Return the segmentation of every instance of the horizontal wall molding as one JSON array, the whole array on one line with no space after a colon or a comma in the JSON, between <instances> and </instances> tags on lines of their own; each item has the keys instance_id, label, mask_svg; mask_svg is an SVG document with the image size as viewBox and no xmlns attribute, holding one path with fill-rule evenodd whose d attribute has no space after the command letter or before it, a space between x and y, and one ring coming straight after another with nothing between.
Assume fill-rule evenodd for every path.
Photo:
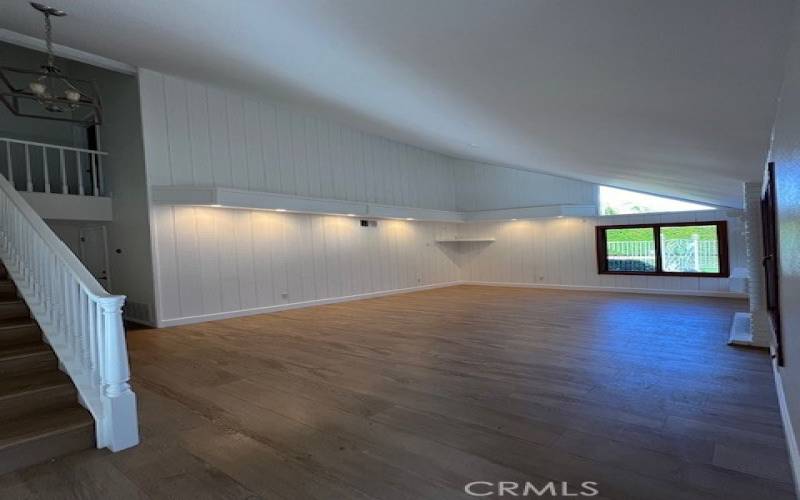
<instances>
[{"instance_id":1,"label":"horizontal wall molding","mask_svg":"<svg viewBox=\"0 0 800 500\"><path fill-rule=\"evenodd\" d=\"M383 205L376 205L368 204L368 216L374 218L415 219L413 220L447 222L464 222L463 214L455 211L448 211L409 207L403 207Z\"/></svg>"},{"instance_id":2,"label":"horizontal wall molding","mask_svg":"<svg viewBox=\"0 0 800 500\"><path fill-rule=\"evenodd\" d=\"M462 281L461 284L468 285L505 287L550 289L580 291L625 293L642 294L663 295L696 296L747 299L747 294L735 292L704 290L684 290L662 289L635 288L597 286L564 285L552 284L501 282L471 281Z\"/></svg>"},{"instance_id":3,"label":"horizontal wall molding","mask_svg":"<svg viewBox=\"0 0 800 500\"><path fill-rule=\"evenodd\" d=\"M436 284L424 285L414 287L365 293L345 296L298 302L245 309L177 318L159 321L156 325L160 328L167 327L246 316L271 313L295 309L368 299L392 295L416 292L454 286L462 284L461 282L445 282Z\"/></svg>"},{"instance_id":4,"label":"horizontal wall molding","mask_svg":"<svg viewBox=\"0 0 800 500\"><path fill-rule=\"evenodd\" d=\"M306 197L276 193L260 192L228 188L208 187L162 186L154 186L152 190L152 201L157 204L172 205L210 206L235 209L282 210L300 213L321 214L350 214L366 216L368 212L368 204L338 200Z\"/></svg>"},{"instance_id":5,"label":"horizontal wall molding","mask_svg":"<svg viewBox=\"0 0 800 500\"><path fill-rule=\"evenodd\" d=\"M461 212L465 221L497 221L515 219L547 218L548 217L593 217L598 216L597 207L594 205L545 205L541 206L536 206L494 210L488 210Z\"/></svg>"},{"instance_id":6,"label":"horizontal wall molding","mask_svg":"<svg viewBox=\"0 0 800 500\"><path fill-rule=\"evenodd\" d=\"M274 210L284 210L299 213L318 214L353 215L371 218L410 219L425 221L447 222L496 221L518 218L523 219L555 217L582 217L597 216L595 205L550 205L497 210L463 212L412 207L396 206L266 192L207 186L178 186L162 185L152 187L152 199L155 204L169 205L210 206L235 209Z\"/></svg>"}]
</instances>

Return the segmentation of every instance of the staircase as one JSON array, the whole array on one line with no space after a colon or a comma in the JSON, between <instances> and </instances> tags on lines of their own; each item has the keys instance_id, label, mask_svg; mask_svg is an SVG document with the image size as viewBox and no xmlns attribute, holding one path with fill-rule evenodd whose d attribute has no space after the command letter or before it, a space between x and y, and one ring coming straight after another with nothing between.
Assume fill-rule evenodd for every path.
<instances>
[{"instance_id":1,"label":"staircase","mask_svg":"<svg viewBox=\"0 0 800 500\"><path fill-rule=\"evenodd\" d=\"M122 313L125 297L108 293L69 249L53 232L6 178L0 174L0 260L2 267L0 278L0 473L73 451L94 446L116 452L137 445L139 441L136 397L129 384L130 374Z\"/></svg>"},{"instance_id":2,"label":"staircase","mask_svg":"<svg viewBox=\"0 0 800 500\"><path fill-rule=\"evenodd\" d=\"M95 447L95 424L92 415L79 404L76 388L68 376L59 370L58 361L53 351L43 340L42 332L37 324L31 317L27 305L19 298L15 284L9 277L5 267L0 264L0 474L38 463L76 451Z\"/></svg>"}]
</instances>

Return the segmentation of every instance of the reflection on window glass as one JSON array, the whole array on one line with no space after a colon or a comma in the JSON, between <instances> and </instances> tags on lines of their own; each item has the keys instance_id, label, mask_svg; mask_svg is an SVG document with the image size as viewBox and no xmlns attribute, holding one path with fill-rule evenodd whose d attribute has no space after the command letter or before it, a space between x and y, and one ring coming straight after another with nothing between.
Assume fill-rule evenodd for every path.
<instances>
[{"instance_id":1,"label":"reflection on window glass","mask_svg":"<svg viewBox=\"0 0 800 500\"><path fill-rule=\"evenodd\" d=\"M617 272L656 272L655 240L653 228L626 228L624 229L606 229L606 256L608 264L608 271Z\"/></svg>"},{"instance_id":2,"label":"reflection on window glass","mask_svg":"<svg viewBox=\"0 0 800 500\"><path fill-rule=\"evenodd\" d=\"M662 268L664 272L691 273L720 273L719 245L716 225L698 225L696 226L670 226L660 228Z\"/></svg>"}]
</instances>

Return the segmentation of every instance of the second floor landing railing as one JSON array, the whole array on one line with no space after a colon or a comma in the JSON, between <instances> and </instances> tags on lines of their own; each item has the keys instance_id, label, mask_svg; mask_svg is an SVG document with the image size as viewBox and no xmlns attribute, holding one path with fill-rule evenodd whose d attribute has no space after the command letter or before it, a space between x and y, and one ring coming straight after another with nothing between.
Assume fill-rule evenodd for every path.
<instances>
[{"instance_id":1,"label":"second floor landing railing","mask_svg":"<svg viewBox=\"0 0 800 500\"><path fill-rule=\"evenodd\" d=\"M80 148L0 137L0 172L18 191L67 194L86 196L105 196L105 189L103 178L103 157L107 156L106 152Z\"/></svg>"}]
</instances>

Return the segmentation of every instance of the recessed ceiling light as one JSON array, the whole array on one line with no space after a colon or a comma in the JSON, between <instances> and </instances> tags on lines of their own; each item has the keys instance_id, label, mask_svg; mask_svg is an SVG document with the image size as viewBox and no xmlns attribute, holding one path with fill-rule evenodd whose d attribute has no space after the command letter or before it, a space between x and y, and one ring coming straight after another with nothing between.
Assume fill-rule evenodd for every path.
<instances>
[{"instance_id":1,"label":"recessed ceiling light","mask_svg":"<svg viewBox=\"0 0 800 500\"><path fill-rule=\"evenodd\" d=\"M285 212L288 210L281 208L279 208L274 210L277 212Z\"/></svg>"},{"instance_id":2,"label":"recessed ceiling light","mask_svg":"<svg viewBox=\"0 0 800 500\"><path fill-rule=\"evenodd\" d=\"M349 213L350 214L346 214L346 216L351 217L355 217L355 214Z\"/></svg>"},{"instance_id":3,"label":"recessed ceiling light","mask_svg":"<svg viewBox=\"0 0 800 500\"><path fill-rule=\"evenodd\" d=\"M406 218L406 220L410 221L414 221L416 219L412 218L408 217L410 218Z\"/></svg>"},{"instance_id":4,"label":"recessed ceiling light","mask_svg":"<svg viewBox=\"0 0 800 500\"><path fill-rule=\"evenodd\" d=\"M557 218L562 218L565 216L561 215L558 215Z\"/></svg>"},{"instance_id":5,"label":"recessed ceiling light","mask_svg":"<svg viewBox=\"0 0 800 500\"><path fill-rule=\"evenodd\" d=\"M209 206L213 207L222 207L222 205L218 204L213 204Z\"/></svg>"},{"instance_id":6,"label":"recessed ceiling light","mask_svg":"<svg viewBox=\"0 0 800 500\"><path fill-rule=\"evenodd\" d=\"M510 219L513 221L517 221L519 219L515 218Z\"/></svg>"}]
</instances>

